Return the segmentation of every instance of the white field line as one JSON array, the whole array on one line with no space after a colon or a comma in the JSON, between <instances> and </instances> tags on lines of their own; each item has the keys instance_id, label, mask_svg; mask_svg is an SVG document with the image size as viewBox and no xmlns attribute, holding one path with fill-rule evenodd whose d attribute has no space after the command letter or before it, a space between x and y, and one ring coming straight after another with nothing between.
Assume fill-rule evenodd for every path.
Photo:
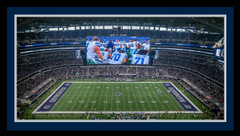
<instances>
[{"instance_id":1,"label":"white field line","mask_svg":"<svg viewBox=\"0 0 240 136\"><path fill-rule=\"evenodd\" d=\"M193 103L192 102L192 101L187 98L174 84L170 82L170 85L171 83L173 87L174 86L177 91L182 94L185 99L188 100L189 104L190 103L199 111L197 112L204 113Z\"/></svg>"},{"instance_id":2,"label":"white field line","mask_svg":"<svg viewBox=\"0 0 240 136\"><path fill-rule=\"evenodd\" d=\"M100 102L99 101L97 109L99 109L100 104L101 100L102 100L102 95L104 91L104 87L102 87L101 92Z\"/></svg>"},{"instance_id":3,"label":"white field line","mask_svg":"<svg viewBox=\"0 0 240 136\"><path fill-rule=\"evenodd\" d=\"M56 106L56 105L61 99L63 99L63 94L62 97L60 97L57 103L56 102L54 106L53 105L52 110L55 105ZM63 103L61 103L59 107L57 109L58 111L61 106L64 102L65 101L66 97L63 101ZM69 91L72 90L72 88L71 90L69 86L69 89L68 87ZM68 97L69 97L69 95L65 96ZM68 90L65 91L65 92L66 93ZM73 84L72 83L72 85L73 85Z\"/></svg>"},{"instance_id":4,"label":"white field line","mask_svg":"<svg viewBox=\"0 0 240 136\"><path fill-rule=\"evenodd\" d=\"M111 109L112 111L113 104L112 99L113 101L113 95L114 83L112 88L112 92L111 96L112 94L111 101Z\"/></svg>"},{"instance_id":5,"label":"white field line","mask_svg":"<svg viewBox=\"0 0 240 136\"><path fill-rule=\"evenodd\" d=\"M55 104L50 110L50 111L56 106L59 101L60 103L61 98L62 100L64 95L68 90L73 90L69 88L74 84L71 84L71 85L64 93L58 100ZM58 108L57 111L59 108L60 106L61 108L62 103ZM70 82L63 82L66 83L72 83ZM67 97L68 97L68 96L67 95ZM64 100L65 102L65 99Z\"/></svg>"},{"instance_id":6,"label":"white field line","mask_svg":"<svg viewBox=\"0 0 240 136\"><path fill-rule=\"evenodd\" d=\"M159 88L160 90L160 87L163 93L166 91L162 90L162 87L161 86L157 84L157 85ZM159 95L162 97L163 101L167 101L164 99L166 98L161 95L163 94ZM171 108L167 102L166 104L163 105L167 105L170 110ZM164 94L167 96L169 94ZM167 99L169 103L169 101L171 100ZM165 108L165 110L166 110L166 109Z\"/></svg>"},{"instance_id":7,"label":"white field line","mask_svg":"<svg viewBox=\"0 0 240 136\"><path fill-rule=\"evenodd\" d=\"M129 96L129 87L127 86L128 88L126 90L127 90L128 100L129 101L128 104L130 104L130 107L132 112L132 105L131 105L132 103L130 101L132 100L130 100L130 96ZM129 103L130 102L130 103Z\"/></svg>"},{"instance_id":8,"label":"white field line","mask_svg":"<svg viewBox=\"0 0 240 136\"><path fill-rule=\"evenodd\" d=\"M96 92L95 93L94 100L92 101L97 101L95 100L97 95L99 92L99 89L97 88L98 91ZM93 109L95 104L96 103L92 103L92 105L91 109ZM100 93L101 95L99 102L100 104L101 101L102 93ZM102 88L103 90L104 86L104 84ZM95 109L96 109L96 108L95 107Z\"/></svg>"},{"instance_id":9,"label":"white field line","mask_svg":"<svg viewBox=\"0 0 240 136\"><path fill-rule=\"evenodd\" d=\"M155 96L158 100L160 104L161 104L163 109L165 109L164 105L162 103L157 95L155 95ZM150 85L151 91L152 89L155 93L154 88L153 90L151 86ZM162 89L162 91L163 91L163 90Z\"/></svg>"},{"instance_id":10,"label":"white field line","mask_svg":"<svg viewBox=\"0 0 240 136\"><path fill-rule=\"evenodd\" d=\"M43 102L42 103L42 104L38 106L39 107L35 109L34 112L31 113L35 114L39 114L44 113L44 114L48 113L52 114L50 113L88 113L90 112L84 111L51 111L37 112L37 111L51 96L65 83L97 83L95 82L78 82L75 81L71 82L64 82ZM132 83L169 83L173 85L176 89L178 91L195 107L198 111L181 111L179 112L186 113L204 113L194 104L179 90L178 89L175 85L170 82L129 82ZM143 113L139 111L102 111L102 113L111 113L113 112L118 114L119 113ZM144 111L144 113L177 113L177 111ZM130 83L128 82L96 82L99 83ZM98 112L90 111L92 112L91 113L100 113ZM134 97L134 98L136 102L135 94ZM94 85L95 87L95 84ZM132 87L133 89L133 86ZM86 93L85 94L86 96ZM138 107L137 108L138 110Z\"/></svg>"},{"instance_id":11,"label":"white field line","mask_svg":"<svg viewBox=\"0 0 240 136\"><path fill-rule=\"evenodd\" d=\"M147 91L151 98L153 102L154 101L150 92L149 93L150 87L148 87ZM155 103L153 103L156 108L157 109L158 109ZM147 87L145 83L144 85L146 87ZM145 92L146 92L146 91L145 90Z\"/></svg>"},{"instance_id":12,"label":"white field line","mask_svg":"<svg viewBox=\"0 0 240 136\"><path fill-rule=\"evenodd\" d=\"M106 108L106 101L108 97L108 92L110 89L108 87L107 92L107 94L105 100L104 99L105 103L104 101L105 106L104 107L104 112Z\"/></svg>"},{"instance_id":13,"label":"white field line","mask_svg":"<svg viewBox=\"0 0 240 136\"><path fill-rule=\"evenodd\" d=\"M114 84L121 83L127 83L125 84L134 83L171 83L169 82L87 82L75 81L71 81L67 83L116 83Z\"/></svg>"},{"instance_id":14,"label":"white field line","mask_svg":"<svg viewBox=\"0 0 240 136\"><path fill-rule=\"evenodd\" d=\"M52 92L41 104L31 113L36 113L39 108L47 101L48 101L49 98L56 93L56 91L66 82L63 82L57 89L56 88L54 92Z\"/></svg>"},{"instance_id":15,"label":"white field line","mask_svg":"<svg viewBox=\"0 0 240 136\"><path fill-rule=\"evenodd\" d=\"M146 96L147 95L144 95L151 110L152 112L152 108L150 104L149 105L149 101ZM143 93L146 94L145 92L146 92L141 84L141 90L143 90ZM146 86L145 85L145 87L146 87Z\"/></svg>"},{"instance_id":16,"label":"white field line","mask_svg":"<svg viewBox=\"0 0 240 136\"><path fill-rule=\"evenodd\" d=\"M136 98L135 99L135 95L133 91L134 89L133 90L133 86L134 85L130 84L131 88L132 88L133 96L136 102L137 111L139 109Z\"/></svg>"},{"instance_id":17,"label":"white field line","mask_svg":"<svg viewBox=\"0 0 240 136\"><path fill-rule=\"evenodd\" d=\"M125 100L124 99L125 93L123 91L123 85L122 83L121 93L122 91L121 96L123 98L124 110L126 109L125 104ZM124 95L124 96L123 97L123 95Z\"/></svg>"},{"instance_id":18,"label":"white field line","mask_svg":"<svg viewBox=\"0 0 240 136\"><path fill-rule=\"evenodd\" d=\"M71 90L71 92L70 92L68 96L70 96L72 97L71 98L71 102L74 97L77 91L76 92L75 89L78 85L77 85L72 89ZM69 97L67 97L66 100L64 99L62 104L61 105L64 103L65 105L66 102L64 101L69 100L67 98ZM64 109L64 112L66 108L67 108L69 104L67 101L67 105ZM72 95L70 94L74 91L72 91L73 89L75 91L74 94L71 96ZM58 109L61 107L60 105ZM69 91L70 91L70 90L69 89ZM61 96L61 98L62 98L62 97Z\"/></svg>"},{"instance_id":19,"label":"white field line","mask_svg":"<svg viewBox=\"0 0 240 136\"><path fill-rule=\"evenodd\" d=\"M88 100L85 107L84 112L88 106L89 101L91 96L92 96L92 93L94 90L95 85L96 87L96 83L94 83L94 86L92 90L91 89L91 94L89 95Z\"/></svg>"},{"instance_id":20,"label":"white field line","mask_svg":"<svg viewBox=\"0 0 240 136\"><path fill-rule=\"evenodd\" d=\"M136 91L137 92L141 102L142 101L143 101L141 98L141 96L138 90L140 88L137 88ZM142 104L144 111L146 110L144 104L142 102ZM135 88L136 88L136 87L135 86ZM141 88L141 90L142 90L142 89ZM144 102L145 104L145 101ZM151 107L150 108L151 110Z\"/></svg>"},{"instance_id":21,"label":"white field line","mask_svg":"<svg viewBox=\"0 0 240 136\"><path fill-rule=\"evenodd\" d=\"M170 97L169 99L169 94L168 96L167 92L164 91L164 92L168 98L168 102L169 100L176 109L177 109L177 107L171 99ZM179 105L184 109L180 103ZM173 99L178 102L175 98Z\"/></svg>"},{"instance_id":22,"label":"white field line","mask_svg":"<svg viewBox=\"0 0 240 136\"><path fill-rule=\"evenodd\" d=\"M87 87L90 87L86 85L86 86L88 89L85 90L84 93L85 91L82 101L84 101L83 103L85 103L84 98L85 98L86 95L89 90L90 89ZM81 107L82 103L81 103L80 103L77 109L79 109Z\"/></svg>"},{"instance_id":23,"label":"white field line","mask_svg":"<svg viewBox=\"0 0 240 136\"><path fill-rule=\"evenodd\" d=\"M118 106L118 102L117 103L117 112L119 108ZM117 83L117 85L118 89L114 89L116 90L120 89L119 88ZM115 98L117 98L117 102L118 101L118 97ZM118 91L117 90L117 92L118 92ZM114 96L114 95L113 94L113 96Z\"/></svg>"},{"instance_id":24,"label":"white field line","mask_svg":"<svg viewBox=\"0 0 240 136\"><path fill-rule=\"evenodd\" d=\"M80 86L78 86L78 88L81 87L81 91L77 98L77 99L73 105L73 106L70 111L72 111L72 110L77 102L78 102L78 100L80 97L82 93L85 89L85 88L87 85L88 84L84 84L84 87Z\"/></svg>"},{"instance_id":25,"label":"white field line","mask_svg":"<svg viewBox=\"0 0 240 136\"><path fill-rule=\"evenodd\" d=\"M124 113L129 113L127 114L134 113L201 113L203 112L195 111L178 111L180 112L174 111L143 111L145 112L141 111L48 111L44 112L38 112L33 114L62 114L66 113L70 114L79 113L83 114L90 113L104 113L102 114L109 113L113 113L113 112L117 114Z\"/></svg>"}]
</instances>

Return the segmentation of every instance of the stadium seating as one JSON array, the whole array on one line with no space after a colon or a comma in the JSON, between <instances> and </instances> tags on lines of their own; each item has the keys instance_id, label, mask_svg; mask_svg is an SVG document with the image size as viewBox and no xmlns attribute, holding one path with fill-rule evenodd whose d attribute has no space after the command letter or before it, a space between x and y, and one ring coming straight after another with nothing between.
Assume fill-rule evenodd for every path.
<instances>
[{"instance_id":1,"label":"stadium seating","mask_svg":"<svg viewBox=\"0 0 240 136\"><path fill-rule=\"evenodd\" d=\"M198 53L194 53L177 50L160 50L160 54L159 59L153 59L153 65L146 66L126 65L117 66L113 65L101 65L87 66L83 64L84 60L81 58L76 60L75 50L67 49L65 50L50 50L41 52L22 54L17 57L17 94L18 98L24 95L27 91L31 91L35 87L50 77L56 80L56 82L69 79L81 79L105 77L107 78L120 77L131 78L133 77L147 79L170 79L179 82L185 82L181 79L187 78L193 84L197 86L200 90L208 93L221 104L224 104L224 70L216 65L217 62L214 56ZM18 33L18 44L22 45L38 43L61 42L72 42L79 41L79 39L91 35L98 35L107 36L111 34L117 34L117 30L97 30L93 31L89 30L84 30L77 32L78 31L59 32L37 33L39 34L25 33ZM222 36L212 35L206 35L187 33L175 33L158 31L128 30L121 30L121 33L137 36L151 36L153 41L167 43L171 43L171 41L178 43L210 45L219 39ZM208 107L211 109L217 109L218 107L204 97L190 85L185 84L185 87L196 97ZM180 50L183 47L173 47ZM186 49L196 50L196 48L189 48ZM31 99L36 98L38 94ZM165 46L166 48L171 46Z\"/></svg>"}]
</instances>

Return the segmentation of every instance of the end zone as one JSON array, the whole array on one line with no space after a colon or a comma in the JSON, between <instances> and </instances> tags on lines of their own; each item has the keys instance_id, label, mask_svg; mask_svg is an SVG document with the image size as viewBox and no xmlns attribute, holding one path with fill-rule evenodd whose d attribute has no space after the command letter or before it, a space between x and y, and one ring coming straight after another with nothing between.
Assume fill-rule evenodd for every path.
<instances>
[{"instance_id":1,"label":"end zone","mask_svg":"<svg viewBox=\"0 0 240 136\"><path fill-rule=\"evenodd\" d=\"M175 98L185 111L185 112L192 113L203 113L200 109L187 98L173 83L169 82L170 83L161 83L168 89L166 90L170 90L169 93L172 94L173 97Z\"/></svg>"},{"instance_id":2,"label":"end zone","mask_svg":"<svg viewBox=\"0 0 240 136\"><path fill-rule=\"evenodd\" d=\"M42 104L37 107L32 113L39 113L39 112L41 113L50 112L51 110L54 106L59 100L68 89L72 84L73 83L68 82L64 82L43 102L42 103Z\"/></svg>"}]
</instances>

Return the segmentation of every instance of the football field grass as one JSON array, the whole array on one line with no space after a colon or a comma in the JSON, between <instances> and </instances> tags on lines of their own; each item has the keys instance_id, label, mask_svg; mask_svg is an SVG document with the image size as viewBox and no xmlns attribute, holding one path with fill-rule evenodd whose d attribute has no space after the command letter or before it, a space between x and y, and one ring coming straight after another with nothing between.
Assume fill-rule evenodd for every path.
<instances>
[{"instance_id":1,"label":"football field grass","mask_svg":"<svg viewBox=\"0 0 240 136\"><path fill-rule=\"evenodd\" d=\"M70 86L56 101L53 107L45 111L45 113L75 113L98 112L158 112L162 112L166 111L171 112L181 111L185 111L185 110L179 101L173 95L173 94L168 92L166 87L162 83L158 82L97 82L71 82ZM38 111L38 107L34 113L42 113ZM57 94L53 92L53 96ZM43 104L48 102L46 100ZM45 99L49 100L50 98Z\"/></svg>"},{"instance_id":2,"label":"football field grass","mask_svg":"<svg viewBox=\"0 0 240 136\"><path fill-rule=\"evenodd\" d=\"M181 106L175 99L171 94L167 93L166 88L162 84L146 83L87 83L73 83L72 85L53 108L52 111L161 111L165 110L170 111L184 110ZM157 90L163 92L158 95Z\"/></svg>"}]
</instances>

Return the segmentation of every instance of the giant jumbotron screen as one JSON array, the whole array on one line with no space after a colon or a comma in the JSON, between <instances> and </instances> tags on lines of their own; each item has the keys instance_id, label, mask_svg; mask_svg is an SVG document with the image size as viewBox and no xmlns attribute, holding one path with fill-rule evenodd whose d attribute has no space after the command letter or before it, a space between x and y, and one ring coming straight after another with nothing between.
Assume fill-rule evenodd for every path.
<instances>
[{"instance_id":1,"label":"giant jumbotron screen","mask_svg":"<svg viewBox=\"0 0 240 136\"><path fill-rule=\"evenodd\" d=\"M134 65L149 65L150 44L150 37L126 37L128 36L122 37L109 37L93 36L90 36L86 37L86 48L87 64L124 64L129 65L133 64Z\"/></svg>"}]
</instances>

